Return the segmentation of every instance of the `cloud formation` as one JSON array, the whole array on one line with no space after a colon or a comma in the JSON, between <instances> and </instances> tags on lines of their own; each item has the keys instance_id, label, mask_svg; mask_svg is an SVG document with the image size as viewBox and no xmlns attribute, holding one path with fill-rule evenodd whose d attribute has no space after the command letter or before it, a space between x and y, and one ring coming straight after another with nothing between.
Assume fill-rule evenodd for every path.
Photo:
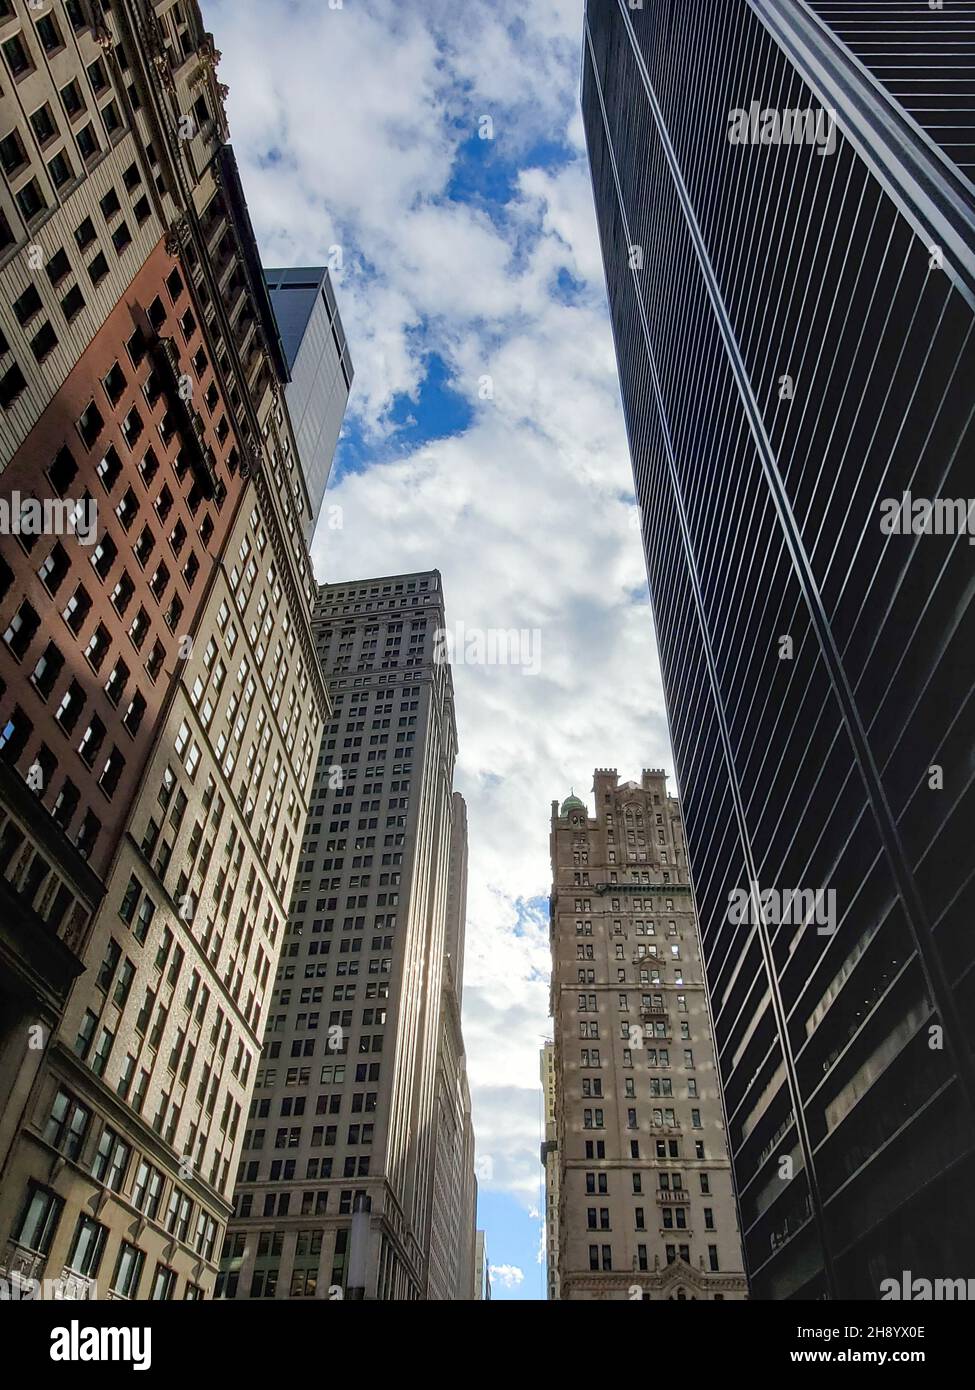
<instances>
[{"instance_id":1,"label":"cloud formation","mask_svg":"<svg viewBox=\"0 0 975 1390\"><path fill-rule=\"evenodd\" d=\"M343 530L319 530L313 555L319 578L334 581L429 568L442 571L449 626L526 629L540 634L540 671L463 664L454 670L460 750L455 781L469 806L470 876L464 1017L479 1154L490 1161L487 1185L515 1194L526 1211L539 1202L539 1048L548 1031L548 838L551 799L590 792L592 768L615 764L623 777L671 762L577 99L583 0L549 0L535 7L508 0L348 0L336 11L317 0L204 0L205 15L224 54L219 76L230 85L229 116L247 195L266 264L320 265L341 245L337 292L357 372L346 433L327 501L342 508ZM462 428L445 429L442 403L431 404L428 389L432 361L441 362ZM520 1284L522 1270L500 1264L496 1270ZM478 139L487 115L494 138Z\"/></svg>"},{"instance_id":2,"label":"cloud formation","mask_svg":"<svg viewBox=\"0 0 975 1390\"><path fill-rule=\"evenodd\" d=\"M524 1273L520 1268L510 1265L489 1265L492 1284L497 1284L509 1289L521 1285L524 1280Z\"/></svg>"}]
</instances>

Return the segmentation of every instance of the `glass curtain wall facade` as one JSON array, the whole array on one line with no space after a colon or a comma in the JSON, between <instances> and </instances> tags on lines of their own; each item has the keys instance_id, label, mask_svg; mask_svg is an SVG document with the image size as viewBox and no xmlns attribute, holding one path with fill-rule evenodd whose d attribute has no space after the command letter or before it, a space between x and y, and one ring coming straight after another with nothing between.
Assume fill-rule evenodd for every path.
<instances>
[{"instance_id":1,"label":"glass curtain wall facade","mask_svg":"<svg viewBox=\"0 0 975 1390\"><path fill-rule=\"evenodd\" d=\"M972 1033L975 981L972 911L972 555L967 536L905 525L905 505L967 496L972 456L973 190L947 103L917 97L931 77L894 68L898 42L918 57L927 39L946 62L975 19L954 15L952 38L926 8L901 28L885 7L719 0L703 5L589 0L583 47L584 116L633 469L705 957L751 1292L756 1298L879 1298L884 1278L968 1276L975 1223Z\"/></svg>"}]
</instances>

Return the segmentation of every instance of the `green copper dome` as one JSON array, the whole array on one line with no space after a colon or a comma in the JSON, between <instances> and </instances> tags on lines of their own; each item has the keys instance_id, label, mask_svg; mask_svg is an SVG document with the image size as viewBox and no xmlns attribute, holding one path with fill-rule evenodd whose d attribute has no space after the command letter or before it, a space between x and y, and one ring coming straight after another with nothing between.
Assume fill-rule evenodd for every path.
<instances>
[{"instance_id":1,"label":"green copper dome","mask_svg":"<svg viewBox=\"0 0 975 1390\"><path fill-rule=\"evenodd\" d=\"M570 810L580 810L585 812L587 809L584 802L574 795L574 793L570 793L569 797L566 798L562 804L560 816L565 817Z\"/></svg>"}]
</instances>

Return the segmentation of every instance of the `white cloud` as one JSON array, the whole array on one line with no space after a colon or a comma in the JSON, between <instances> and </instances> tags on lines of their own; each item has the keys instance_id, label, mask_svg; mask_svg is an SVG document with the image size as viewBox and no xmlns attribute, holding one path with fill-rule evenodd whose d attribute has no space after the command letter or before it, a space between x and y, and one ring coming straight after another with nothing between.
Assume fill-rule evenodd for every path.
<instances>
[{"instance_id":1,"label":"white cloud","mask_svg":"<svg viewBox=\"0 0 975 1390\"><path fill-rule=\"evenodd\" d=\"M508 1265L489 1265L492 1284L496 1284L510 1289L520 1286L524 1280L524 1272L516 1266Z\"/></svg>"},{"instance_id":2,"label":"white cloud","mask_svg":"<svg viewBox=\"0 0 975 1390\"><path fill-rule=\"evenodd\" d=\"M539 1048L549 1032L547 909L530 903L548 897L549 804L574 789L585 798L594 766L618 765L622 776L671 763L640 548L629 497L632 485L577 105L583 0L525 6L512 0L347 1L341 12L316 3L283 3L270 23L267 0L204 0L205 14L225 55L219 76L231 84L230 117L251 211L268 263L315 264L340 240L347 259L337 292L357 371L351 412L376 449L376 463L330 487L328 502L343 507L344 530L319 532L314 556L319 577L337 580L437 567L443 574L448 624L539 630L542 671L533 677L502 667L460 665L454 673L460 742L456 781L469 806L470 871L464 1017L483 1188L504 1189L530 1208L541 1201ZM440 353L475 415L468 430L406 455L387 445L390 406L397 393L416 393L430 349ZM482 111L493 115L497 139L524 159L502 219L449 199L453 161ZM567 142L568 162L535 168L526 153L540 137ZM491 377L494 399L480 400L478 383ZM576 283L569 296L558 285L562 270ZM268 161L272 144L288 155Z\"/></svg>"}]
</instances>

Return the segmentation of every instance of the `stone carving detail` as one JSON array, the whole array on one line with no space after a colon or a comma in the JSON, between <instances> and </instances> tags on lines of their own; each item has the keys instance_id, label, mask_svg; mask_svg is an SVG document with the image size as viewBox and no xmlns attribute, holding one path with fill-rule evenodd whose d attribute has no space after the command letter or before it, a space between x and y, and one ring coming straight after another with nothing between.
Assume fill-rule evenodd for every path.
<instances>
[{"instance_id":1,"label":"stone carving detail","mask_svg":"<svg viewBox=\"0 0 975 1390\"><path fill-rule=\"evenodd\" d=\"M165 238L165 247L167 254L173 257L179 256L185 249L189 242L191 235L190 228L185 216L180 216L170 225Z\"/></svg>"},{"instance_id":2,"label":"stone carving detail","mask_svg":"<svg viewBox=\"0 0 975 1390\"><path fill-rule=\"evenodd\" d=\"M201 65L206 69L213 72L222 60L222 53L215 48L212 34L206 33L197 51Z\"/></svg>"},{"instance_id":3,"label":"stone carving detail","mask_svg":"<svg viewBox=\"0 0 975 1390\"><path fill-rule=\"evenodd\" d=\"M227 140L229 133L225 107L229 94L228 84L217 81L216 70L222 58L221 52L215 48L212 34L206 33L196 52L198 63L190 78L190 86L194 87L209 81L217 98L217 108L216 117L223 139Z\"/></svg>"},{"instance_id":4,"label":"stone carving detail","mask_svg":"<svg viewBox=\"0 0 975 1390\"><path fill-rule=\"evenodd\" d=\"M175 91L175 82L170 54L165 45L165 36L160 21L151 8L147 11L146 44L152 64L164 88L171 93Z\"/></svg>"},{"instance_id":5,"label":"stone carving detail","mask_svg":"<svg viewBox=\"0 0 975 1390\"><path fill-rule=\"evenodd\" d=\"M260 448L254 445L248 445L243 449L239 468L241 479L246 480L260 471L263 460Z\"/></svg>"}]
</instances>

